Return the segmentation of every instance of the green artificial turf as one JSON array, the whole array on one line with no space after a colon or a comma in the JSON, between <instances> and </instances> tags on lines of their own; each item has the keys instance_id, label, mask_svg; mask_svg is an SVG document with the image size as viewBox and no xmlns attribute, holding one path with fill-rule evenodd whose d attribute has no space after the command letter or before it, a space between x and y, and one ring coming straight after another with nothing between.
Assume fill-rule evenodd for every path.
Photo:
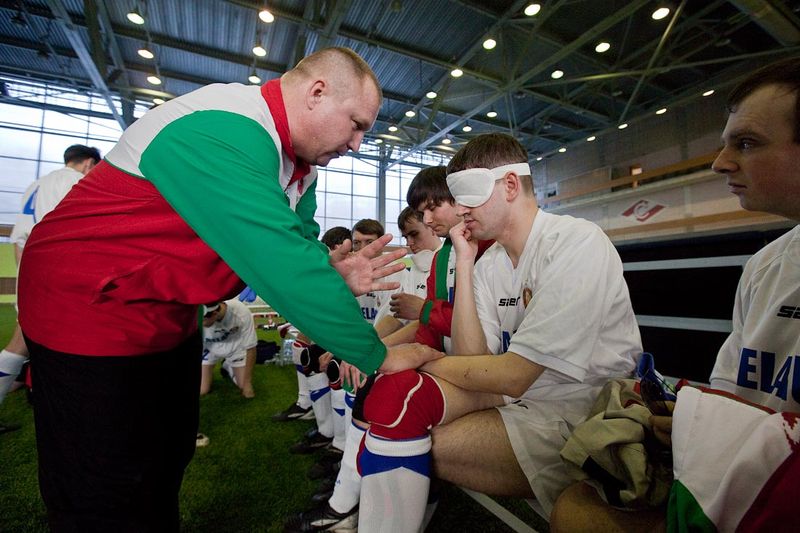
<instances>
[{"instance_id":1,"label":"green artificial turf","mask_svg":"<svg viewBox=\"0 0 800 533\"><path fill-rule=\"evenodd\" d=\"M309 499L318 482L308 480L305 474L314 461L314 457L288 454L288 448L313 426L313 421L273 422L269 417L289 406L296 397L297 389L294 366L267 364L256 366L253 379L256 396L253 400L244 399L234 384L216 372L211 393L200 400L200 430L210 438L209 446L198 449L186 472L180 496L182 530L188 532L279 532L288 514L309 508ZM32 411L22 391L9 394L0 408L0 421L22 425L20 430L0 435L0 532L46 532L45 510L39 496L36 475L36 458ZM439 506L427 532L505 532L511 530L456 487L445 486L442 491ZM532 512L522 500L502 499L501 503L539 531L547 531L546 524ZM4 347L15 325L14 306L0 305L0 342ZM258 329L259 338L277 341L277 332Z\"/></svg>"}]
</instances>

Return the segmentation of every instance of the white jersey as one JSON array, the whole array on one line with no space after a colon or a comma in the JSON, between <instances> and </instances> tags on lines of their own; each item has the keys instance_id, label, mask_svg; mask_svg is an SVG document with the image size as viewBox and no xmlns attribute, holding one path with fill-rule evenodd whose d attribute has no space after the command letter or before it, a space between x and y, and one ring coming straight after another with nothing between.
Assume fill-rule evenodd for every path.
<instances>
[{"instance_id":1,"label":"white jersey","mask_svg":"<svg viewBox=\"0 0 800 533\"><path fill-rule=\"evenodd\" d=\"M800 412L800 226L795 226L792 230L763 248L747 262L738 286L733 314L733 330L721 348L711 374L711 387L733 393L747 400L781 411Z\"/></svg>"},{"instance_id":2,"label":"white jersey","mask_svg":"<svg viewBox=\"0 0 800 533\"><path fill-rule=\"evenodd\" d=\"M257 338L253 318L251 313L245 305L235 298L225 302L228 308L222 320L216 322L209 327L203 327L204 347L204 359L208 357L223 358L232 355L239 354L257 345Z\"/></svg>"},{"instance_id":3,"label":"white jersey","mask_svg":"<svg viewBox=\"0 0 800 533\"><path fill-rule=\"evenodd\" d=\"M362 295L357 297L364 319L371 324L376 324L379 311L382 306L390 301L392 295L401 289L378 291L371 291ZM399 282L402 287L407 271L402 270L383 279L384 282Z\"/></svg>"},{"instance_id":4,"label":"white jersey","mask_svg":"<svg viewBox=\"0 0 800 533\"><path fill-rule=\"evenodd\" d=\"M412 264L410 268L404 272L400 288L397 292L412 294L423 299L427 298L427 281L435 252L430 250L423 250L411 256ZM375 324L379 323L382 318L390 314L390 304L391 298L387 298L382 304L375 320ZM410 322L405 319L397 319L404 324Z\"/></svg>"},{"instance_id":5,"label":"white jersey","mask_svg":"<svg viewBox=\"0 0 800 533\"><path fill-rule=\"evenodd\" d=\"M63 167L44 176L33 182L25 191L22 198L21 212L18 216L10 236L10 241L23 248L34 225L40 221L57 206L75 184L82 178L83 174L69 167Z\"/></svg>"},{"instance_id":6,"label":"white jersey","mask_svg":"<svg viewBox=\"0 0 800 533\"><path fill-rule=\"evenodd\" d=\"M474 278L477 309L489 349L493 353L512 352L547 368L522 397L529 399L560 399L593 398L599 387L613 377L630 377L641 349L641 339L632 308L620 258L612 244L599 227L585 220L550 214L540 210L536 216L517 267L513 266L504 248L498 244L493 245L477 263Z\"/></svg>"}]
</instances>

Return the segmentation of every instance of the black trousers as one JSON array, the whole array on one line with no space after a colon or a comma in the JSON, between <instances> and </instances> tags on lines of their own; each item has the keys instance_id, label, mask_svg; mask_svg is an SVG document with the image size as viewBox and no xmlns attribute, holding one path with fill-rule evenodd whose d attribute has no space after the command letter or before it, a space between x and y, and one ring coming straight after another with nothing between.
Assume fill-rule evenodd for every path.
<instances>
[{"instance_id":1,"label":"black trousers","mask_svg":"<svg viewBox=\"0 0 800 533\"><path fill-rule=\"evenodd\" d=\"M140 356L106 357L86 356L56 352L25 338L31 354L35 422L38 452L40 490L47 509L50 528L56 532L142 532L179 531L178 495L184 471L194 453L199 413L199 389L202 342L198 333L173 350Z\"/></svg>"}]
</instances>

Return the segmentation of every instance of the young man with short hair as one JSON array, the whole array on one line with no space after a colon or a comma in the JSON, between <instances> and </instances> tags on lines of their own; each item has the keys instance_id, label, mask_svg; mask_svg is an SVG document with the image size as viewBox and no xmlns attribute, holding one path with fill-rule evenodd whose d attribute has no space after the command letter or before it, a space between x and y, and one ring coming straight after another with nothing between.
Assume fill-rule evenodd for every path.
<instances>
[{"instance_id":1,"label":"young man with short hair","mask_svg":"<svg viewBox=\"0 0 800 533\"><path fill-rule=\"evenodd\" d=\"M255 365L257 338L252 314L245 304L235 298L204 307L203 326L203 350L200 395L206 395L210 390L213 377L213 369L220 360L227 371L232 372L233 381L240 388L242 396L249 399L255 397L252 382L252 373Z\"/></svg>"},{"instance_id":2,"label":"young man with short hair","mask_svg":"<svg viewBox=\"0 0 800 533\"><path fill-rule=\"evenodd\" d=\"M423 519L430 475L488 494L537 498L548 513L559 492L570 482L558 455L572 427L584 419L602 385L610 378L630 375L642 346L617 252L600 228L585 220L548 214L538 209L525 150L512 136L491 133L472 139L449 163L447 180L463 221L449 231L456 257L456 290L452 326L453 355L421 366L422 372L408 371L377 377L367 400L364 412L371 425L359 463L363 476L359 528L370 532L380 527L395 531L417 531ZM497 240L475 265L479 240Z\"/></svg>"}]
</instances>

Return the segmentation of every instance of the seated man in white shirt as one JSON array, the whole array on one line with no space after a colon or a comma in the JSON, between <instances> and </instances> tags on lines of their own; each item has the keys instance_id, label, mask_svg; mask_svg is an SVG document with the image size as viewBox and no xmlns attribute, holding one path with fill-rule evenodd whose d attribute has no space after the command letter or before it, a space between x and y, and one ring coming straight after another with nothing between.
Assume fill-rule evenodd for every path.
<instances>
[{"instance_id":1,"label":"seated man in white shirt","mask_svg":"<svg viewBox=\"0 0 800 533\"><path fill-rule=\"evenodd\" d=\"M364 414L372 424L359 460L362 476L359 530L417 531L423 521L430 475L488 494L537 498L548 514L558 493L571 482L558 455L572 428L584 419L601 387L609 378L630 376L641 351L640 338L618 254L601 229L588 221L546 213L538 209L525 149L514 138L500 133L477 136L456 154L448 166L448 184L464 221L449 232L456 252L456 290L452 328L453 355L424 365L421 372L409 371L378 377L367 399ZM477 240L497 240L476 264Z\"/></svg>"},{"instance_id":2,"label":"seated man in white shirt","mask_svg":"<svg viewBox=\"0 0 800 533\"><path fill-rule=\"evenodd\" d=\"M255 395L252 383L252 374L255 363L257 339L253 318L249 309L236 298L222 302L205 306L203 321L203 340L204 344L200 391L201 395L207 394L211 387L214 366L220 361L232 375L235 384L240 388L242 396L252 399Z\"/></svg>"}]
</instances>

